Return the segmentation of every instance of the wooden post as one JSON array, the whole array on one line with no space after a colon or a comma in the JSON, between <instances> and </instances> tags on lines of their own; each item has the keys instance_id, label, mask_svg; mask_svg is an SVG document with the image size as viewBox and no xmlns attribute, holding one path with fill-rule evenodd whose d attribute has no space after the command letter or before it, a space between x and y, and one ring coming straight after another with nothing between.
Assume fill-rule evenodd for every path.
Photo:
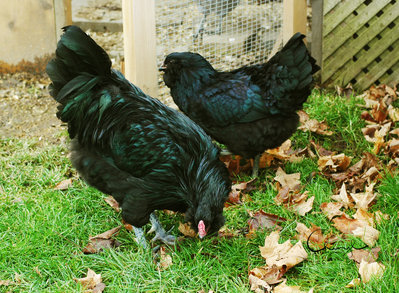
<instances>
[{"instance_id":1,"label":"wooden post","mask_svg":"<svg viewBox=\"0 0 399 293\"><path fill-rule=\"evenodd\" d=\"M307 20L307 0L283 0L283 40L284 44L291 38L293 34L299 32L306 35L307 27L306 28Z\"/></svg>"},{"instance_id":2,"label":"wooden post","mask_svg":"<svg viewBox=\"0 0 399 293\"><path fill-rule=\"evenodd\" d=\"M67 25L71 25L72 23L72 15L71 0L53 0L55 15L55 26L56 38L57 42L59 40L62 33L62 32L61 28Z\"/></svg>"},{"instance_id":3,"label":"wooden post","mask_svg":"<svg viewBox=\"0 0 399 293\"><path fill-rule=\"evenodd\" d=\"M146 93L154 97L157 97L157 76L158 72L156 62L156 47L155 14L155 0L122 0L123 24L124 44L125 66L125 74L126 78L139 87Z\"/></svg>"},{"instance_id":4,"label":"wooden post","mask_svg":"<svg viewBox=\"0 0 399 293\"><path fill-rule=\"evenodd\" d=\"M323 30L323 0L312 0L312 25L311 48L311 54L316 60L317 65L322 66L322 52Z\"/></svg>"}]
</instances>

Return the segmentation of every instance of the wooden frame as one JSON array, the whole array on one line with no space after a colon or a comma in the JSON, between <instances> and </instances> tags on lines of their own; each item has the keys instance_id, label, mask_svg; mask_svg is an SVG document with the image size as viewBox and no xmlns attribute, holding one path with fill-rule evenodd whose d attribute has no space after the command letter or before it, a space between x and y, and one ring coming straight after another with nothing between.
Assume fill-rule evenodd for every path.
<instances>
[{"instance_id":1,"label":"wooden frame","mask_svg":"<svg viewBox=\"0 0 399 293\"><path fill-rule=\"evenodd\" d=\"M307 34L307 0L283 0L283 39L284 45L295 33L299 32L305 35Z\"/></svg>"},{"instance_id":2,"label":"wooden frame","mask_svg":"<svg viewBox=\"0 0 399 293\"><path fill-rule=\"evenodd\" d=\"M122 0L123 23L124 41L124 57L125 55L124 72L126 78L139 87L146 93L156 98L158 86L157 79L156 54L156 42L155 19L155 0Z\"/></svg>"}]
</instances>

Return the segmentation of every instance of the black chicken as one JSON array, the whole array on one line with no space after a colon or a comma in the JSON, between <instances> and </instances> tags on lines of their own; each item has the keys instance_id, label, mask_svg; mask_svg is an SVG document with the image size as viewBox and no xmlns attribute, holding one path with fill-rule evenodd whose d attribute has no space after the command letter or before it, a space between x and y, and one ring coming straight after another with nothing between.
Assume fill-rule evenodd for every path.
<instances>
[{"instance_id":1,"label":"black chicken","mask_svg":"<svg viewBox=\"0 0 399 293\"><path fill-rule=\"evenodd\" d=\"M199 27L197 31L194 35L194 39L198 39L198 36L202 36L204 32L204 27L206 19L210 14L215 13L218 18L218 23L215 33L220 34L222 30L221 28L223 19L227 14L236 8L239 4L241 0L195 0L196 4L197 3L201 13L203 14Z\"/></svg>"},{"instance_id":2,"label":"black chicken","mask_svg":"<svg viewBox=\"0 0 399 293\"><path fill-rule=\"evenodd\" d=\"M138 228L150 221L158 229L155 239L160 239L167 243L174 243L174 237L166 233L161 227L153 213L154 210L164 209L185 212L185 218L199 234L202 239L207 233L217 232L224 222L223 207L231 186L225 166L218 158L219 150L213 145L211 140L203 130L183 114L167 107L157 100L148 96L124 78L120 72L111 69L111 62L106 52L79 28L74 25L65 28L56 50L56 57L47 65L47 72L51 79L51 95L60 103L57 114L61 120L68 123L69 134L73 141L71 158L73 165L87 182L101 191L114 197L122 208L122 216L125 221L135 226L136 235L141 245L146 246L142 230Z\"/></svg>"},{"instance_id":3,"label":"black chicken","mask_svg":"<svg viewBox=\"0 0 399 293\"><path fill-rule=\"evenodd\" d=\"M299 119L296 111L300 109L311 92L312 76L319 68L308 52L303 40L304 36L297 32L281 50L266 63L262 64L247 66L228 72L218 72L199 54L187 52L170 54L166 57L163 67L165 84L171 89L171 94L178 107L199 125L218 142L225 144L231 152L249 158L255 157L254 170L254 176L257 176L260 154L268 149L277 147L294 133L297 127Z\"/></svg>"}]
</instances>

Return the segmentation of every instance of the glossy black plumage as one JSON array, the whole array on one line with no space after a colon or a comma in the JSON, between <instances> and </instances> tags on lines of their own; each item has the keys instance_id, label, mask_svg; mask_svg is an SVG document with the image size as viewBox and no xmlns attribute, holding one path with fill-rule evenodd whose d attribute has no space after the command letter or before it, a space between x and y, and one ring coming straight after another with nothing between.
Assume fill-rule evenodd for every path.
<instances>
[{"instance_id":1,"label":"glossy black plumage","mask_svg":"<svg viewBox=\"0 0 399 293\"><path fill-rule=\"evenodd\" d=\"M300 109L310 94L313 80L312 76L319 68L308 52L303 40L304 36L297 32L281 50L266 63L257 65L245 66L229 72L220 72L215 70L201 55L189 52L179 53L173 53L167 56L164 63L164 81L171 90L171 94L175 102L181 110L197 123L218 142L225 144L231 152L249 158L255 157L267 149L278 147L295 132L299 119L296 111Z\"/></svg>"},{"instance_id":2,"label":"glossy black plumage","mask_svg":"<svg viewBox=\"0 0 399 293\"><path fill-rule=\"evenodd\" d=\"M121 73L111 69L111 62L105 51L76 26L64 27L65 32L58 44L55 58L47 65L47 72L52 81L51 94L60 103L57 115L61 120L68 123L68 131L73 140L72 159L73 165L87 182L101 191L114 196L121 206L123 219L134 226L139 227L147 223L150 215L154 210L165 209L184 212L186 220L196 229L199 221L203 220L210 232L218 230L224 223L222 212L224 203L230 190L230 182L226 168L218 158L219 151L205 132L183 114L167 107L157 100L146 95L138 88L126 80Z\"/></svg>"}]
</instances>

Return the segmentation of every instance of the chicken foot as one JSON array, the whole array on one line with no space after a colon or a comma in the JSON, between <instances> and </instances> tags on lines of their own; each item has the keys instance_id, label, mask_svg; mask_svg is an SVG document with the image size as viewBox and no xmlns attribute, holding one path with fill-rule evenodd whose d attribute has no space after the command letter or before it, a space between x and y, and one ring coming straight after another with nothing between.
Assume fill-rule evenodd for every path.
<instances>
[{"instance_id":1,"label":"chicken foot","mask_svg":"<svg viewBox=\"0 0 399 293\"><path fill-rule=\"evenodd\" d=\"M143 229L142 228L138 228L134 226L132 226L135 234L136 236L136 240L139 245L145 249L149 248L148 247L147 241L146 241Z\"/></svg>"},{"instance_id":2,"label":"chicken foot","mask_svg":"<svg viewBox=\"0 0 399 293\"><path fill-rule=\"evenodd\" d=\"M152 225L151 229L146 233L150 233L155 232L154 238L150 241L154 242L157 240L159 240L168 245L174 245L176 241L176 237L172 235L169 234L170 231L166 232L163 228L157 217L153 212L150 216L150 221Z\"/></svg>"}]
</instances>

